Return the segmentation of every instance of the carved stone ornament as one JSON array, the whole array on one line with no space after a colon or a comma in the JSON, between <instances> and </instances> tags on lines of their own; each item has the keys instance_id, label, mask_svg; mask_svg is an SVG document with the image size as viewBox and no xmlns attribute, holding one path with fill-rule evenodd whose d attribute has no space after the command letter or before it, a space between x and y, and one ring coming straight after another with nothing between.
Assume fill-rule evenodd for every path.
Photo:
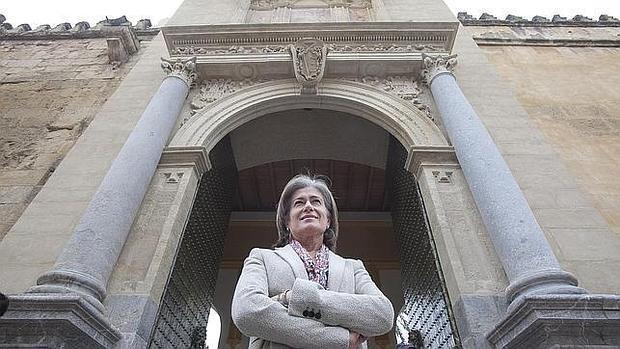
<instances>
[{"instance_id":1,"label":"carved stone ornament","mask_svg":"<svg viewBox=\"0 0 620 349\"><path fill-rule=\"evenodd\" d=\"M444 56L432 57L423 53L422 55L423 63L423 69L421 73L422 77L422 81L426 84L430 85L432 81L437 75L447 73L452 75L454 67L457 65L457 55Z\"/></svg>"},{"instance_id":2,"label":"carved stone ornament","mask_svg":"<svg viewBox=\"0 0 620 349\"><path fill-rule=\"evenodd\" d=\"M200 87L200 92L193 97L190 106L190 114L184 118L181 124L182 125L186 122L193 116L208 107L212 103L224 97L244 88L263 82L262 80L252 80L248 79L244 80L218 79L211 80L208 80L203 82Z\"/></svg>"},{"instance_id":3,"label":"carved stone ornament","mask_svg":"<svg viewBox=\"0 0 620 349\"><path fill-rule=\"evenodd\" d=\"M379 43L377 44L331 44L328 46L330 52L346 53L350 52L355 53L361 52L365 53L370 52L382 53L387 52L391 53L396 52L420 52L424 51L429 52L440 51L444 48L425 44L408 45L404 45L384 43Z\"/></svg>"},{"instance_id":4,"label":"carved stone ornament","mask_svg":"<svg viewBox=\"0 0 620 349\"><path fill-rule=\"evenodd\" d=\"M293 62L293 66L296 79L302 84L302 94L317 94L316 88L323 76L325 68L325 64L327 56L327 47L323 41L318 39L302 39L290 46Z\"/></svg>"},{"instance_id":5,"label":"carved stone ornament","mask_svg":"<svg viewBox=\"0 0 620 349\"><path fill-rule=\"evenodd\" d=\"M170 53L173 55L192 55L196 54L215 55L238 54L259 54L282 53L288 53L289 49L288 46L280 45L252 46L242 46L234 45L229 47L196 47L192 46L188 47L177 47Z\"/></svg>"},{"instance_id":6,"label":"carved stone ornament","mask_svg":"<svg viewBox=\"0 0 620 349\"><path fill-rule=\"evenodd\" d=\"M372 4L371 0L317 0L314 8L327 7L363 8L371 8ZM272 10L279 7L295 8L296 3L300 2L300 0L250 0L250 10Z\"/></svg>"},{"instance_id":7,"label":"carved stone ornament","mask_svg":"<svg viewBox=\"0 0 620 349\"><path fill-rule=\"evenodd\" d=\"M403 99L410 102L425 115L434 122L436 121L433 117L432 110L421 98L422 91L419 87L417 82L412 77L404 76L388 76L384 78L380 78L371 76L367 76L357 80L356 81L373 86L387 92L394 94Z\"/></svg>"},{"instance_id":8,"label":"carved stone ornament","mask_svg":"<svg viewBox=\"0 0 620 349\"><path fill-rule=\"evenodd\" d=\"M174 76L179 78L186 82L188 86L192 87L195 83L198 78L198 74L196 72L196 56L188 59L181 59L169 60L162 57L161 60L162 61L161 65L162 69L166 72L168 76Z\"/></svg>"}]
</instances>

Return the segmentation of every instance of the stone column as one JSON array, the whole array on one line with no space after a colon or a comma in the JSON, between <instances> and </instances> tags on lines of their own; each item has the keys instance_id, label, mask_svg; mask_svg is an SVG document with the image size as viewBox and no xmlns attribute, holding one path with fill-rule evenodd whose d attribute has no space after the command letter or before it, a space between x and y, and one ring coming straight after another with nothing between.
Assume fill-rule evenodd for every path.
<instances>
[{"instance_id":1,"label":"stone column","mask_svg":"<svg viewBox=\"0 0 620 349\"><path fill-rule=\"evenodd\" d=\"M458 159L475 201L510 283L506 291L509 303L518 304L517 300L526 295L543 294L582 294L587 292L577 286L577 281L575 277L562 269L509 168L482 122L460 89L452 72L456 62L456 56L438 57L423 56L424 69L422 73L424 81L429 85L442 118L443 124L454 147Z\"/></svg>"},{"instance_id":2,"label":"stone column","mask_svg":"<svg viewBox=\"0 0 620 349\"><path fill-rule=\"evenodd\" d=\"M101 302L105 297L107 284L155 170L161 155L175 124L191 86L197 77L195 70L195 58L172 61L162 59L162 67L168 74L151 100L108 171L52 270L40 276L35 287L31 288L27 293L71 293L79 295L100 311L105 311Z\"/></svg>"}]
</instances>

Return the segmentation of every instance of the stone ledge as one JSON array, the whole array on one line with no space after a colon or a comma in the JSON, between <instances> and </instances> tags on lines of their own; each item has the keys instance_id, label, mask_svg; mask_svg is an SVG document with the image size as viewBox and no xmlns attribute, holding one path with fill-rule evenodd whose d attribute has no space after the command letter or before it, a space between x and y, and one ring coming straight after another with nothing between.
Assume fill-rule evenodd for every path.
<instances>
[{"instance_id":1,"label":"stone ledge","mask_svg":"<svg viewBox=\"0 0 620 349\"><path fill-rule=\"evenodd\" d=\"M620 296L614 295L538 295L526 296L511 308L513 309L498 325L487 334L487 339L497 348L554 348L568 346L612 348L620 347Z\"/></svg>"},{"instance_id":2,"label":"stone ledge","mask_svg":"<svg viewBox=\"0 0 620 349\"><path fill-rule=\"evenodd\" d=\"M121 333L110 325L107 319L91 305L79 296L75 294L24 294L20 295L9 296L9 308L7 312L0 320L0 343L21 346L30 346L34 345L54 347L64 345L68 347L110 348L121 339Z\"/></svg>"}]
</instances>

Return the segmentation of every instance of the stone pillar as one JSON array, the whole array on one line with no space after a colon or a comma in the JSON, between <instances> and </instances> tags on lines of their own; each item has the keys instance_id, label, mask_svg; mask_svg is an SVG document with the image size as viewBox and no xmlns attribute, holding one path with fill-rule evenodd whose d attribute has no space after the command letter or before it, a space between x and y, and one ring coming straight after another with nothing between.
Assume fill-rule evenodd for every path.
<instances>
[{"instance_id":1,"label":"stone pillar","mask_svg":"<svg viewBox=\"0 0 620 349\"><path fill-rule=\"evenodd\" d=\"M586 290L578 287L576 278L561 268L514 177L482 122L459 88L452 71L456 63L456 56L440 57L423 56L423 78L430 88L442 118L443 124L453 145L463 173L510 283L505 292L509 303L507 314L485 337L495 348L551 348L575 345L617 345L620 341L620 295L589 295Z\"/></svg>"},{"instance_id":2,"label":"stone pillar","mask_svg":"<svg viewBox=\"0 0 620 349\"><path fill-rule=\"evenodd\" d=\"M53 269L41 275L37 281L38 286L31 288L28 292L36 293L73 292L81 295L103 313L102 302L106 294L106 286L159 161L163 150L174 127L190 88L197 76L195 70L195 58L184 61L174 61L162 60L162 67L168 74L151 100L108 171L74 231L73 235L58 258Z\"/></svg>"},{"instance_id":3,"label":"stone pillar","mask_svg":"<svg viewBox=\"0 0 620 349\"><path fill-rule=\"evenodd\" d=\"M562 270L541 228L537 222L524 196L506 163L482 122L459 88L452 71L457 62L455 56L433 58L424 54L424 63L423 78L430 88L442 118L443 124L454 147L459 162L484 222L510 283L506 291L509 303L526 294L578 294L587 293L584 289L577 287L577 279L569 273Z\"/></svg>"}]
</instances>

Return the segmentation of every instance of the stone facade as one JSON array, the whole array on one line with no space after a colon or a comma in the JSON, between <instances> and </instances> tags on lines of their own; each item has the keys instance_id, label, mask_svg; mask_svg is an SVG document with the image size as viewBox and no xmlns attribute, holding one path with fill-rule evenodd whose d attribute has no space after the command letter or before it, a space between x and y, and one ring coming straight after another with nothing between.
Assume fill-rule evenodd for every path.
<instances>
[{"instance_id":1,"label":"stone facade","mask_svg":"<svg viewBox=\"0 0 620 349\"><path fill-rule=\"evenodd\" d=\"M134 29L112 26L101 29L85 29L82 23L80 31L69 29L55 31L42 29L26 31L10 29L0 32L0 104L2 108L0 122L0 214L3 218L0 224L0 241L13 225L90 122L140 56L137 50L148 46L150 33L142 29L140 44ZM11 27L9 23L3 23L5 29Z\"/></svg>"},{"instance_id":2,"label":"stone facade","mask_svg":"<svg viewBox=\"0 0 620 349\"><path fill-rule=\"evenodd\" d=\"M91 38L71 39L94 47L97 71L66 69L63 74L89 76L87 88L108 90L109 96L64 97L63 111L84 98L92 98L90 114L62 113L35 122L40 140L52 132L63 136L65 158L46 180L7 191L18 199L38 184L40 191L0 242L0 281L12 304L0 323L0 342L78 345L81 336L90 347L144 348L150 344L180 245L199 241L182 240L204 174L219 168L211 152L226 141L240 171L276 161L321 158L383 167L392 140L403 147L404 170L415 177L426 212L433 250L438 265L451 325L455 325L455 343L465 348L552 348L566 345L619 346L620 285L614 275L620 252L617 213L619 188L614 178L619 94L615 89L617 22L609 16L593 23L582 18L526 21L512 16L504 22L488 15L479 21L460 14L463 27L440 0L318 1L235 1L185 1L159 36L146 44L138 61L110 65L111 56L124 60L118 49L127 37L103 41ZM245 214L232 215L229 236L236 236L236 248L259 238L241 233L264 228L266 218ZM242 256L222 264L227 287L232 287ZM352 212L350 225L358 227L373 223L373 213ZM395 265L370 263L371 274L387 280ZM33 58L14 60L13 65L42 65L53 58ZM356 129L369 140L364 144L348 141L355 133L341 135L339 131ZM242 342L231 323L225 323L230 347ZM30 34L28 28L2 27L11 38ZM408 322L400 316L395 335L402 341ZM30 101L33 113L50 114L56 103L43 108ZM41 90L51 82L34 79L24 88ZM391 338L371 340L372 347L393 347ZM26 165L45 151L16 158ZM392 228L383 215L376 231ZM304 15L320 23L296 25ZM18 76L29 76L31 69L12 69ZM21 86L23 82L2 84L0 88ZM112 73L111 82L99 76ZM77 92L59 90L58 96ZM219 288L214 294L231 294Z\"/></svg>"},{"instance_id":3,"label":"stone facade","mask_svg":"<svg viewBox=\"0 0 620 349\"><path fill-rule=\"evenodd\" d=\"M581 283L589 289L605 293L616 293L620 285L613 275L619 262L618 255L620 228L620 183L615 175L620 169L617 159L620 130L620 94L615 87L620 83L616 73L620 67L618 60L620 53L620 22L584 24L580 26L519 26L479 25L479 22L468 22L466 29L482 49L500 76L506 80L520 103L527 112L530 120L539 130L566 167L543 169L552 177L567 170L574 178L579 191L564 187L552 194L529 188L531 184L523 184L540 221L544 222L548 238L553 242L556 252L579 277ZM562 211L576 214L581 218L568 222ZM539 43L530 45L524 43L536 37ZM594 210L584 208L585 202L591 202ZM600 275L591 274L592 269L602 271ZM552 205L557 205L557 210L550 210ZM529 166L524 162L517 166Z\"/></svg>"}]
</instances>

